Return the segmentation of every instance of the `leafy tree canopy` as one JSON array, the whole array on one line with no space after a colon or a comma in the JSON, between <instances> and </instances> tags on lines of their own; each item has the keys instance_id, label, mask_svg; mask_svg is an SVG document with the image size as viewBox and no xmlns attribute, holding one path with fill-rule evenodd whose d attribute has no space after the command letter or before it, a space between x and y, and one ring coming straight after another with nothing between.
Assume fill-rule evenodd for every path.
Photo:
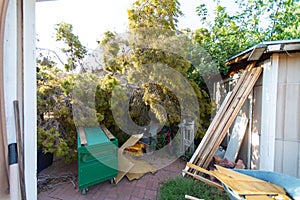
<instances>
[{"instance_id":1,"label":"leafy tree canopy","mask_svg":"<svg viewBox=\"0 0 300 200\"><path fill-rule=\"evenodd\" d=\"M149 28L147 27L164 28L174 30L176 30L178 19L179 16L184 15L180 9L180 3L176 0L136 0L133 4L132 8L128 10L129 27L132 29L139 28Z\"/></svg>"},{"instance_id":2,"label":"leafy tree canopy","mask_svg":"<svg viewBox=\"0 0 300 200\"><path fill-rule=\"evenodd\" d=\"M68 71L72 71L79 67L82 69L82 65L83 59L86 56L87 52L86 47L81 44L78 37L73 32L73 26L70 24L63 22L62 23L56 24L55 28L56 32L56 40L58 41L62 41L65 47L61 48L62 52L66 54L67 56L67 63L64 64L65 69Z\"/></svg>"},{"instance_id":3,"label":"leafy tree canopy","mask_svg":"<svg viewBox=\"0 0 300 200\"><path fill-rule=\"evenodd\" d=\"M256 0L258 1L249 0L245 1L241 0L236 0L235 3L239 8L237 12L230 15L226 8L222 4L223 0L214 1L216 4L214 17L212 21L208 21L208 7L204 4L200 4L196 9L203 26L197 29L194 34L195 41L209 52L217 64L221 73L225 75L228 71L228 67L225 65L225 61L231 57L256 44L264 41L281 40L300 38L300 5L298 0Z\"/></svg>"}]
</instances>

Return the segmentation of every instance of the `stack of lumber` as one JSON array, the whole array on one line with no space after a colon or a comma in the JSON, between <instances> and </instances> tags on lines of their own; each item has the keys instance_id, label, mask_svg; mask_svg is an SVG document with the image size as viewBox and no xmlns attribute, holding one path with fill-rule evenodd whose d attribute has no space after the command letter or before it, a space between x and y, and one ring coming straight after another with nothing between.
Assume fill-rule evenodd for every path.
<instances>
[{"instance_id":1,"label":"stack of lumber","mask_svg":"<svg viewBox=\"0 0 300 200\"><path fill-rule=\"evenodd\" d=\"M257 62L253 62L248 65L240 78L237 83L232 92L228 93L220 108L209 127L204 137L189 162L195 165L200 166L203 168L207 168L229 129L232 125L245 101L248 97L262 71L262 67L254 67ZM183 171L195 174L198 172L188 166Z\"/></svg>"}]
</instances>

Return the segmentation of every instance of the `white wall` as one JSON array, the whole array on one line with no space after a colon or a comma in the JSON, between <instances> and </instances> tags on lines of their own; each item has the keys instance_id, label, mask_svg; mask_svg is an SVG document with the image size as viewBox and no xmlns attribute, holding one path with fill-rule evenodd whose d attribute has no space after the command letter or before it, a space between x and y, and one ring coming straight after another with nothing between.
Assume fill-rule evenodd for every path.
<instances>
[{"instance_id":1,"label":"white wall","mask_svg":"<svg viewBox=\"0 0 300 200\"><path fill-rule=\"evenodd\" d=\"M299 160L300 152L300 53L294 53L289 55L285 54L280 54L279 58L278 91L277 102L276 135L276 140L275 147L276 145L275 158L275 171L281 172L287 174L300 178L300 158Z\"/></svg>"},{"instance_id":2,"label":"white wall","mask_svg":"<svg viewBox=\"0 0 300 200\"><path fill-rule=\"evenodd\" d=\"M14 116L13 101L17 99L17 13L16 4L17 6L16 0L10 0L8 5L6 19L4 37L4 59L3 57L4 63L4 91L5 89L4 98L5 96L6 120L7 124L6 124L8 144L16 142L16 136Z\"/></svg>"},{"instance_id":3,"label":"white wall","mask_svg":"<svg viewBox=\"0 0 300 200\"><path fill-rule=\"evenodd\" d=\"M272 61L266 61L263 66L263 74L262 97L262 108L261 127L260 150L260 164L259 169L272 171L274 170L275 148L275 143L276 121L277 89L278 76L278 72L279 58L278 54L273 54L270 59Z\"/></svg>"},{"instance_id":4,"label":"white wall","mask_svg":"<svg viewBox=\"0 0 300 200\"><path fill-rule=\"evenodd\" d=\"M14 112L13 101L18 99L17 92L17 83L18 85L17 76L17 0L10 0L8 3L7 12L5 21L4 42L3 74L4 84L4 90L5 110L6 122L7 144L16 143L16 134ZM10 176L10 192L9 199L20 199L20 185L14 184L12 185L13 182L18 182L19 177L17 167L19 166L15 163L10 170L11 175ZM5 200L9 197L4 197Z\"/></svg>"},{"instance_id":5,"label":"white wall","mask_svg":"<svg viewBox=\"0 0 300 200\"><path fill-rule=\"evenodd\" d=\"M36 174L36 74L35 51L35 0L24 0L23 6L24 20L24 26L23 45L21 39L22 35L22 30L17 22L18 18L17 5L21 1L17 0L10 0L7 12L4 40L4 73L5 103L6 113L7 129L8 143L16 142L16 134L14 117L13 102L15 100L20 100L20 111L24 118L24 128L23 130L24 136L25 181L27 200L37 199ZM24 68L22 70L22 58L23 57ZM23 46L23 52L19 50Z\"/></svg>"},{"instance_id":6,"label":"white wall","mask_svg":"<svg viewBox=\"0 0 300 200\"><path fill-rule=\"evenodd\" d=\"M24 0L24 8L23 6L24 14L24 123L25 153L25 175L26 193L28 200L35 199L37 198L37 187L36 170L37 162L36 157L37 153L36 124L36 65L35 44L36 40L35 35L35 0Z\"/></svg>"},{"instance_id":7,"label":"white wall","mask_svg":"<svg viewBox=\"0 0 300 200\"><path fill-rule=\"evenodd\" d=\"M253 119L252 120L251 135L249 140L251 147L250 168L253 169L257 169L259 168L260 158L260 146L261 126L261 122L262 102L262 86L263 74L262 74L256 83L253 89L253 98L252 111L252 115Z\"/></svg>"}]
</instances>

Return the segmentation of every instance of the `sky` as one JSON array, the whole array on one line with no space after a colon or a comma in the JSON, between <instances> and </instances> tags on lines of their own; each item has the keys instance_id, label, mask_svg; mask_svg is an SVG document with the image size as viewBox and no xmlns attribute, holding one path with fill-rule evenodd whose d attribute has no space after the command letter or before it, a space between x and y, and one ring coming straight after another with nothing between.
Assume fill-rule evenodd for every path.
<instances>
[{"instance_id":1,"label":"sky","mask_svg":"<svg viewBox=\"0 0 300 200\"><path fill-rule=\"evenodd\" d=\"M38 47L49 46L50 41L54 40L55 31L54 30L54 25L63 21L73 25L74 33L79 36L80 41L89 48L93 48L97 46L96 40L101 38L104 32L108 30L120 33L125 32L128 25L127 11L131 6L134 0L60 0L58 1L54 1L38 2L36 5L36 26L37 36L40 42L38 43ZM201 26L195 11L196 7L199 3L198 1L190 0L186 0L181 2L181 9L186 15L180 18L179 28L184 28L188 27L194 29Z\"/></svg>"},{"instance_id":2,"label":"sky","mask_svg":"<svg viewBox=\"0 0 300 200\"><path fill-rule=\"evenodd\" d=\"M58 52L58 44L55 40L55 34L54 25L62 22L66 22L73 25L73 33L79 36L79 39L83 45L87 47L88 50L92 50L97 47L96 41L102 38L104 32L110 30L118 33L122 33L126 31L128 26L127 11L135 0L60 0L56 1L52 1L36 2L36 32L38 40L37 45L38 48L43 48L52 50ZM197 6L206 1L192 0L179 0L184 16L180 17L178 26L179 30L187 27L193 30L200 27L201 24L195 10ZM227 5L234 1L228 0ZM208 6L213 7L214 5L210 3Z\"/></svg>"}]
</instances>

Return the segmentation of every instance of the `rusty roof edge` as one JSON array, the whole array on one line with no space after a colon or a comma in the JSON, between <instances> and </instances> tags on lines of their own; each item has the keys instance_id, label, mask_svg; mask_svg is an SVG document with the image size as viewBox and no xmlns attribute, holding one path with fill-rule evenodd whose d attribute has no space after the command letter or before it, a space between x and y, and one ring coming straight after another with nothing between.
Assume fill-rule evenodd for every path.
<instances>
[{"instance_id":1,"label":"rusty roof edge","mask_svg":"<svg viewBox=\"0 0 300 200\"><path fill-rule=\"evenodd\" d=\"M233 60L238 60L238 58L249 53L248 57L249 56L251 51L252 51L256 48L264 45L268 47L268 46L273 45L279 44L282 45L297 43L299 43L300 45L300 39L295 39L291 40L282 40L272 41L262 42L255 45L249 48L234 56L225 61L226 65L230 65L236 62ZM271 52L269 51L268 51L264 53ZM283 51L285 50L280 50Z\"/></svg>"}]
</instances>

